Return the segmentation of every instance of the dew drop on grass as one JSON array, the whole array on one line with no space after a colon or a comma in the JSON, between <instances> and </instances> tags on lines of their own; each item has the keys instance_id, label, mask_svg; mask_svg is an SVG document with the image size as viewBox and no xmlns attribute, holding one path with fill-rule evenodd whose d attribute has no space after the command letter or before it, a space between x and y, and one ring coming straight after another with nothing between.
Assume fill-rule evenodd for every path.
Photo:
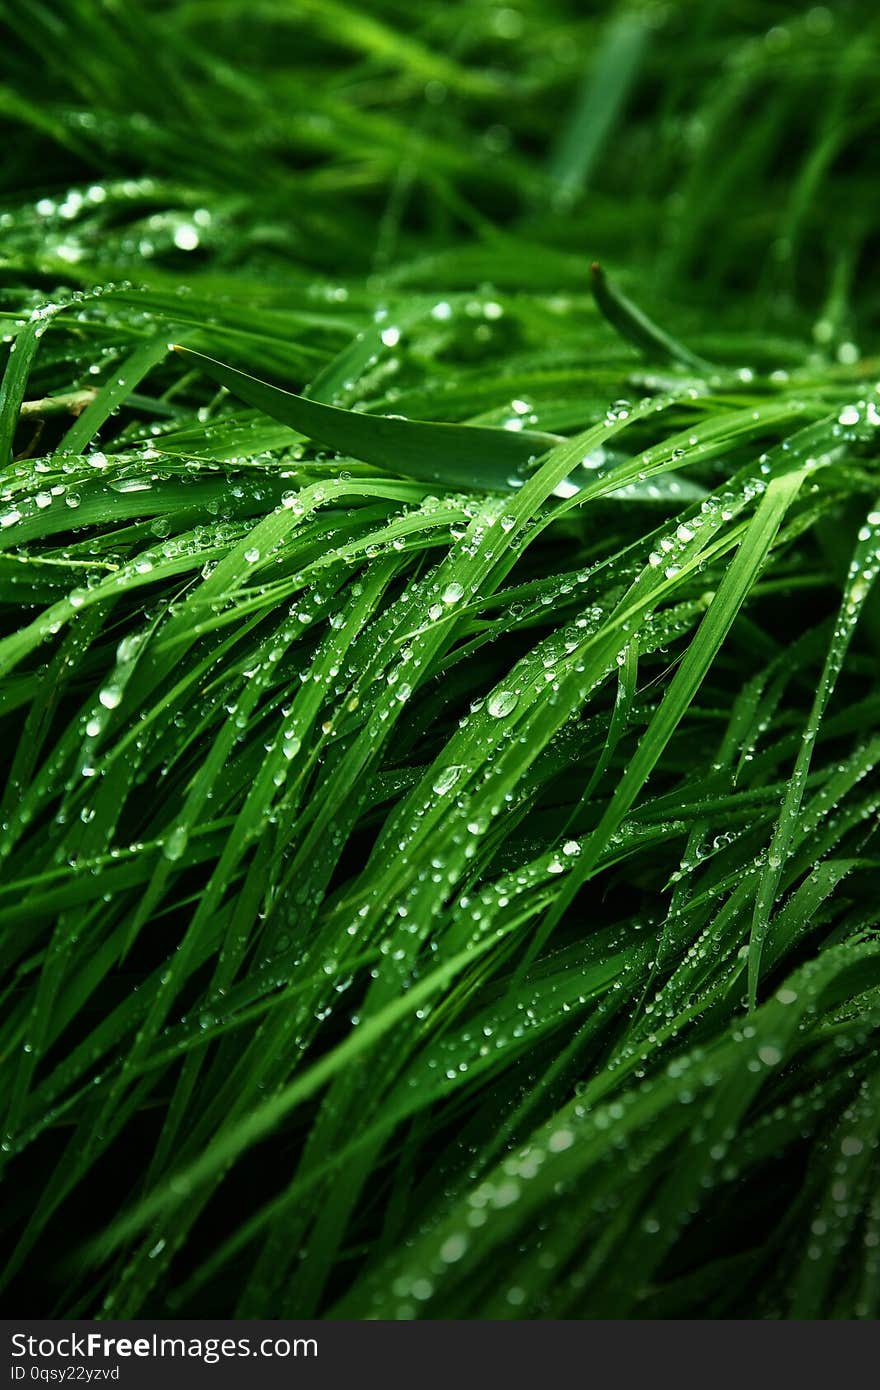
<instances>
[{"instance_id":1,"label":"dew drop on grass","mask_svg":"<svg viewBox=\"0 0 880 1390\"><path fill-rule=\"evenodd\" d=\"M577 494L580 490L579 486L570 479L563 479L553 490L553 495L563 500L565 500Z\"/></svg>"},{"instance_id":2,"label":"dew drop on grass","mask_svg":"<svg viewBox=\"0 0 880 1390\"><path fill-rule=\"evenodd\" d=\"M177 826L162 842L162 853L167 860L174 861L180 859L186 850L188 839L188 832L185 826Z\"/></svg>"},{"instance_id":3,"label":"dew drop on grass","mask_svg":"<svg viewBox=\"0 0 880 1390\"><path fill-rule=\"evenodd\" d=\"M443 603L450 605L454 604L460 601L463 596L464 590L460 583L453 581L445 587L441 595Z\"/></svg>"},{"instance_id":4,"label":"dew drop on grass","mask_svg":"<svg viewBox=\"0 0 880 1390\"><path fill-rule=\"evenodd\" d=\"M518 694L513 691L504 689L494 693L488 701L487 706L488 713L494 718L504 718L514 711L518 703Z\"/></svg>"},{"instance_id":5,"label":"dew drop on grass","mask_svg":"<svg viewBox=\"0 0 880 1390\"><path fill-rule=\"evenodd\" d=\"M289 761L295 757L301 748L301 739L292 734L285 732L282 742L282 752L284 757Z\"/></svg>"},{"instance_id":6,"label":"dew drop on grass","mask_svg":"<svg viewBox=\"0 0 880 1390\"><path fill-rule=\"evenodd\" d=\"M451 765L441 770L433 784L433 791L438 795L443 795L450 791L460 778L464 769L462 765Z\"/></svg>"},{"instance_id":7,"label":"dew drop on grass","mask_svg":"<svg viewBox=\"0 0 880 1390\"><path fill-rule=\"evenodd\" d=\"M456 1263L466 1252L468 1243L466 1235L461 1234L453 1234L443 1244L440 1249L440 1258L446 1264Z\"/></svg>"},{"instance_id":8,"label":"dew drop on grass","mask_svg":"<svg viewBox=\"0 0 880 1390\"><path fill-rule=\"evenodd\" d=\"M134 659L146 640L145 633L134 633L122 638L116 649L117 663L126 664Z\"/></svg>"},{"instance_id":9,"label":"dew drop on grass","mask_svg":"<svg viewBox=\"0 0 880 1390\"><path fill-rule=\"evenodd\" d=\"M112 684L101 689L98 697L100 702L106 709L111 710L116 708L120 704L122 697L122 690L118 685Z\"/></svg>"},{"instance_id":10,"label":"dew drop on grass","mask_svg":"<svg viewBox=\"0 0 880 1390\"><path fill-rule=\"evenodd\" d=\"M490 1200L493 1207L497 1209L503 1209L512 1205L518 1201L521 1190L519 1184L512 1180L502 1182L491 1191Z\"/></svg>"},{"instance_id":11,"label":"dew drop on grass","mask_svg":"<svg viewBox=\"0 0 880 1390\"><path fill-rule=\"evenodd\" d=\"M192 251L198 248L200 241L199 233L195 227L190 224L183 223L176 228L173 234L173 241L176 248L185 251Z\"/></svg>"},{"instance_id":12,"label":"dew drop on grass","mask_svg":"<svg viewBox=\"0 0 880 1390\"><path fill-rule=\"evenodd\" d=\"M113 480L110 484L113 490L124 494L151 490L151 483L147 480L141 477L127 477Z\"/></svg>"}]
</instances>

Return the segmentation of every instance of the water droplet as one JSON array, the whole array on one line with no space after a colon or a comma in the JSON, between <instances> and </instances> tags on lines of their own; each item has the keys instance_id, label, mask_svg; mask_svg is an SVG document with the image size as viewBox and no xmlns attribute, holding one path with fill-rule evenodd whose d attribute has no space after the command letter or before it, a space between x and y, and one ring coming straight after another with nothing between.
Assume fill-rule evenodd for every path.
<instances>
[{"instance_id":1,"label":"water droplet","mask_svg":"<svg viewBox=\"0 0 880 1390\"><path fill-rule=\"evenodd\" d=\"M519 697L514 691L504 689L494 693L490 698L487 705L488 713L494 718L502 718L512 713L517 706Z\"/></svg>"},{"instance_id":2,"label":"water droplet","mask_svg":"<svg viewBox=\"0 0 880 1390\"><path fill-rule=\"evenodd\" d=\"M460 1234L454 1234L447 1239L440 1248L440 1258L444 1263L449 1264L456 1262L465 1254L468 1245L467 1238Z\"/></svg>"},{"instance_id":3,"label":"water droplet","mask_svg":"<svg viewBox=\"0 0 880 1390\"><path fill-rule=\"evenodd\" d=\"M282 752L284 757L289 761L293 759L299 751L301 747L301 739L293 734L292 731L285 731L282 743Z\"/></svg>"},{"instance_id":4,"label":"water droplet","mask_svg":"<svg viewBox=\"0 0 880 1390\"><path fill-rule=\"evenodd\" d=\"M175 228L173 235L173 241L176 248L185 251L192 251L198 248L200 241L199 234L196 228L190 224L184 223Z\"/></svg>"},{"instance_id":5,"label":"water droplet","mask_svg":"<svg viewBox=\"0 0 880 1390\"><path fill-rule=\"evenodd\" d=\"M443 795L450 791L458 781L464 769L462 765L450 765L439 772L433 784L433 791L438 795Z\"/></svg>"},{"instance_id":6,"label":"water droplet","mask_svg":"<svg viewBox=\"0 0 880 1390\"><path fill-rule=\"evenodd\" d=\"M171 861L175 861L181 858L186 848L188 840L188 829L184 826L178 826L163 840L162 851L165 858Z\"/></svg>"}]
</instances>

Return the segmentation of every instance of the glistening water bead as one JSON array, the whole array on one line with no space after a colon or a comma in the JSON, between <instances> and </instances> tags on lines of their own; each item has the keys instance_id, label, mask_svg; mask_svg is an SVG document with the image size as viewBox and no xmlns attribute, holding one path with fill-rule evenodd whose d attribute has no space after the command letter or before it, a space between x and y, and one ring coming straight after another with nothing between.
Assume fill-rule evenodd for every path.
<instances>
[{"instance_id":1,"label":"glistening water bead","mask_svg":"<svg viewBox=\"0 0 880 1390\"><path fill-rule=\"evenodd\" d=\"M465 769L462 765L451 765L441 770L433 782L433 791L438 795L444 795L456 785Z\"/></svg>"},{"instance_id":2,"label":"glistening water bead","mask_svg":"<svg viewBox=\"0 0 880 1390\"><path fill-rule=\"evenodd\" d=\"M493 693L488 700L486 708L489 714L494 718L500 719L510 715L515 709L518 703L519 697L517 693L507 688Z\"/></svg>"}]
</instances>

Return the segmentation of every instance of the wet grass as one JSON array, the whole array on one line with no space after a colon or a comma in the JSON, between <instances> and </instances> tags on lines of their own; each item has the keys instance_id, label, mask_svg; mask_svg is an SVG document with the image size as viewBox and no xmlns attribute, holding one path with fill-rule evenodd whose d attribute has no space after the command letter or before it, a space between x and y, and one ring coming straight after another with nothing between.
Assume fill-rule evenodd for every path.
<instances>
[{"instance_id":1,"label":"wet grass","mask_svg":"<svg viewBox=\"0 0 880 1390\"><path fill-rule=\"evenodd\" d=\"M586 17L576 5L255 3L108 6L69 0L0 10L16 36L3 52L0 316L7 346L0 390L0 707L4 788L0 806L5 1304L30 1314L450 1317L875 1317L880 1303L880 981L878 475L876 21L870 6L606 6Z\"/></svg>"}]
</instances>

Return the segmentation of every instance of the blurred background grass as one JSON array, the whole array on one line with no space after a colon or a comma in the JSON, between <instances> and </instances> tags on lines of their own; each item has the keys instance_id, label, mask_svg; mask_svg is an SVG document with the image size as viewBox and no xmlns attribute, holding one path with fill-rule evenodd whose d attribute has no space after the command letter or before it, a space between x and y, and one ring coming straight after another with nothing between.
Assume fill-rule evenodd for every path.
<instances>
[{"instance_id":1,"label":"blurred background grass","mask_svg":"<svg viewBox=\"0 0 880 1390\"><path fill-rule=\"evenodd\" d=\"M6 1L1 103L5 154L0 184L11 209L22 201L44 207L42 226L5 215L3 253L7 272L69 269L153 279L163 272L249 270L256 278L275 273L280 296L288 279L311 274L431 288L489 282L504 289L570 289L582 285L585 254L635 274L648 297L675 299L759 333L812 327L822 344L852 341L858 323L877 319L876 289L864 273L876 255L877 14L871 4L675 3L575 5L549 0L540 3L346 4L338 0L209 0L165 5L83 0L22 5ZM63 193L90 180L123 182L103 204L74 208Z\"/></svg>"}]
</instances>

